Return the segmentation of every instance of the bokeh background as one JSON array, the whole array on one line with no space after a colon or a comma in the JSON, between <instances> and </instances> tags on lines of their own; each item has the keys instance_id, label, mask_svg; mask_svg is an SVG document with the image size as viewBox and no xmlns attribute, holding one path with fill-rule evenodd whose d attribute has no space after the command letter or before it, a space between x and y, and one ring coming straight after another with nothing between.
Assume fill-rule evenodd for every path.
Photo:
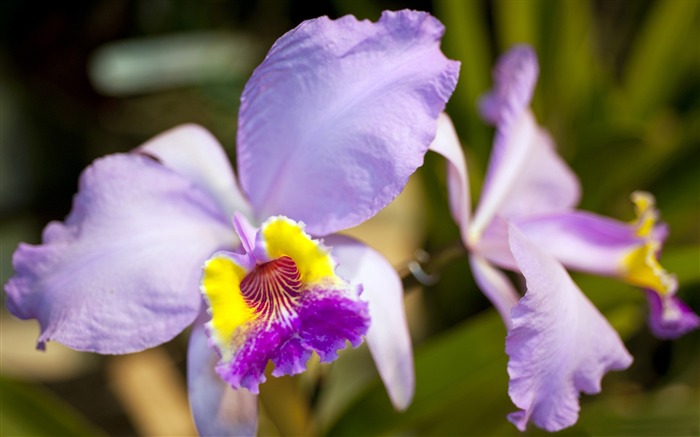
<instances>
[{"instance_id":1,"label":"bokeh background","mask_svg":"<svg viewBox=\"0 0 700 437\"><path fill-rule=\"evenodd\" d=\"M497 56L514 43L532 43L540 57L541 73L533 105L539 122L553 133L561 153L580 177L584 188L582 208L626 220L634 218L628 194L640 188L652 192L671 231L661 262L680 278L680 296L700 313L700 4L697 0L446 1L162 0L107 0L58 2L0 1L0 283L12 276L11 255L19 241L38 243L45 222L66 217L81 169L101 155L130 150L156 134L183 122L196 122L211 130L234 159L238 100L246 80L276 38L305 19L349 14L376 20L383 9L411 8L431 11L448 27L442 44L446 55L462 62L460 83L448 107L467 152L473 195L477 199L494 132L476 114L476 99L490 87L490 70ZM310 371L297 378L273 378L262 387L260 435L518 435L504 416L515 409L507 396L505 328L473 283L466 259L457 247L458 232L448 215L443 161L430 153L402 196L375 219L352 233L385 253L402 273L411 260L428 256L436 284L420 285L407 276L406 304L415 346L417 390L413 405L402 415L393 411L365 347L347 351L333 365L310 364ZM0 394L0 435L194 435L188 408L184 376L187 333L162 346L136 355L107 356L75 352L51 342L45 354L34 350L38 324L16 320L3 307L1 319ZM610 279L573 275L578 284L618 330L636 361L629 370L605 376L602 395L582 397L580 421L562 435L688 436L700 434L700 333L694 332L675 342L656 340L646 328L646 305L640 290ZM527 435L545 434L532 427Z\"/></svg>"}]
</instances>

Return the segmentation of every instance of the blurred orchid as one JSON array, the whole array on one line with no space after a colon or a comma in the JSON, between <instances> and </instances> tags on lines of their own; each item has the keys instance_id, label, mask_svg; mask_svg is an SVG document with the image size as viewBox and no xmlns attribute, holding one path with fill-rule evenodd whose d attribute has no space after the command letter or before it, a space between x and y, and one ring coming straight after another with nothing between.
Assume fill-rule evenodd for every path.
<instances>
[{"instance_id":1,"label":"blurred orchid","mask_svg":"<svg viewBox=\"0 0 700 437\"><path fill-rule=\"evenodd\" d=\"M188 383L192 410L199 432L206 435L254 434L257 426L257 391L269 359L275 364L274 376L303 372L313 350L325 362L333 360L348 341L357 347L364 334L394 406L402 410L410 403L414 389L411 345L403 311L401 278L378 252L351 238L331 234L366 221L396 197L421 161L436 133L436 121L456 84L460 64L445 58L439 47L444 27L426 12L385 12L376 24L348 16L333 21L325 17L306 21L279 39L247 83L241 99L237 154L240 189L222 148L212 135L199 126L185 125L162 134L130 153L111 155L97 160L83 172L70 214L64 222L52 222L45 228L41 245L20 244L13 258L15 275L5 286L10 311L19 318L40 321L39 350L51 339L78 350L115 355L143 350L170 340L194 322L188 354Z\"/></svg>"},{"instance_id":2,"label":"blurred orchid","mask_svg":"<svg viewBox=\"0 0 700 437\"><path fill-rule=\"evenodd\" d=\"M666 225L657 223L658 215L651 194L636 191L632 196L638 216L634 222L626 223L575 209L581 192L576 176L556 153L552 139L537 123L529 107L538 74L537 56L529 46L516 46L500 59L494 71L495 88L480 101L480 110L484 118L496 126L493 150L480 200L475 213L471 218L467 173L462 151L452 123L445 114L439 121L438 134L430 148L447 157L451 212L459 226L476 282L500 313L508 330L505 349L509 356L510 398L522 410L509 415L509 419L522 431L530 420L541 428L554 431L573 425L578 418L579 392L598 393L603 375L608 371L626 369L633 362L617 333L577 287L562 266L577 270L616 277L646 289L651 306L650 325L653 333L662 338L675 338L700 325L700 319L675 296L677 285L675 277L662 268L657 258L667 231ZM493 266L521 272L526 279L527 291L522 299L504 274Z\"/></svg>"}]
</instances>

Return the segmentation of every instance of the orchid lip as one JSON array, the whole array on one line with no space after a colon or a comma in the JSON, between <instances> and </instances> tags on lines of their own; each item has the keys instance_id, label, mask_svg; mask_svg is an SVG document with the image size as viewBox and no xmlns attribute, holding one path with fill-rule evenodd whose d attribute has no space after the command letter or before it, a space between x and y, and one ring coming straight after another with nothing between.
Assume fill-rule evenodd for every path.
<instances>
[{"instance_id":1,"label":"orchid lip","mask_svg":"<svg viewBox=\"0 0 700 437\"><path fill-rule=\"evenodd\" d=\"M258 385L265 380L265 369L270 360L274 365L273 376L289 375L303 372L312 352L316 352L324 363L337 358L337 350L344 348L348 340L354 346L360 345L369 325L367 303L358 298L363 287L346 282L335 274L336 263L328 248L305 232L303 223L281 216L270 217L256 231L242 215L234 215L234 228L241 234L243 252L218 252L205 263L201 286L201 290L209 306L210 320L205 326L211 343L219 353L220 360L216 367L218 374L234 388L245 388L254 393L258 393Z\"/></svg>"},{"instance_id":2,"label":"orchid lip","mask_svg":"<svg viewBox=\"0 0 700 437\"><path fill-rule=\"evenodd\" d=\"M290 257L284 256L277 259L260 264L241 281L240 286L241 293L245 301L261 317L266 320L288 320L296 315L295 306L302 291L303 285L297 265Z\"/></svg>"}]
</instances>

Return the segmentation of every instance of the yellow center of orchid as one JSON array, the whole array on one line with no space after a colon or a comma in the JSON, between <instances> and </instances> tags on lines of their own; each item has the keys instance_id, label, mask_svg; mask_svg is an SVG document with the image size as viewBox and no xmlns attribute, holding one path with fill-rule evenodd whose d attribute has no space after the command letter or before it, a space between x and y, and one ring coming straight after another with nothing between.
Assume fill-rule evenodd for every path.
<instances>
[{"instance_id":1,"label":"yellow center of orchid","mask_svg":"<svg viewBox=\"0 0 700 437\"><path fill-rule=\"evenodd\" d=\"M252 267L239 264L234 258L224 253L218 253L204 263L201 291L209 304L212 320L208 325L211 336L221 351L230 351L231 342L235 337L236 331L255 321L269 322L286 320L295 315L294 303L305 290L317 284L340 281L334 272L335 264L328 249L305 233L301 224L281 216L268 219L259 230L266 261L259 261Z\"/></svg>"},{"instance_id":2,"label":"yellow center of orchid","mask_svg":"<svg viewBox=\"0 0 700 437\"><path fill-rule=\"evenodd\" d=\"M266 251L270 259L276 259L283 256L289 256L297 265L303 283L317 283L325 278L334 277L335 262L331 258L327 249L303 231L302 227L296 222L284 217L274 217L263 224L261 231L266 247Z\"/></svg>"}]
</instances>

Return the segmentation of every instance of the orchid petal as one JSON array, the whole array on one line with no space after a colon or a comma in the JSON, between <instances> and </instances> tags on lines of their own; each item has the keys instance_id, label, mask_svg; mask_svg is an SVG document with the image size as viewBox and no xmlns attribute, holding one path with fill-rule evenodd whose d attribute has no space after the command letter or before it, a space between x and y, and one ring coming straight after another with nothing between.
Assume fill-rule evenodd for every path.
<instances>
[{"instance_id":1,"label":"orchid petal","mask_svg":"<svg viewBox=\"0 0 700 437\"><path fill-rule=\"evenodd\" d=\"M580 392L591 394L601 392L601 378L609 371L626 369L631 363L632 359L618 335L606 320L576 286L560 264L528 240L516 227L511 225L509 229L511 250L527 283L527 292L512 312L513 327L506 338L506 351L509 356L508 371L510 378L509 395L520 411L510 414L508 418L523 432L528 420L549 431L557 431L574 424L578 417Z\"/></svg>"},{"instance_id":2,"label":"orchid petal","mask_svg":"<svg viewBox=\"0 0 700 437\"><path fill-rule=\"evenodd\" d=\"M468 176L464 154L453 124L450 118L446 113L442 113L438 119L437 133L435 139L430 146L430 150L440 154L447 159L448 164L447 171L447 182L450 208L453 217L460 229L463 241L467 244L467 233L469 222L471 205Z\"/></svg>"},{"instance_id":3,"label":"orchid petal","mask_svg":"<svg viewBox=\"0 0 700 437\"><path fill-rule=\"evenodd\" d=\"M550 213L569 209L574 207L580 200L580 184L576 175L557 153L554 142L546 131L536 126L531 144L519 146L527 149L527 155L520 165L519 173L512 183L511 188L503 199L498 211L499 215L506 218L512 218ZM528 112L525 116L525 123L534 123L534 119L530 117ZM510 143L511 146L519 147L515 143ZM517 131L512 134L517 135Z\"/></svg>"},{"instance_id":4,"label":"orchid petal","mask_svg":"<svg viewBox=\"0 0 700 437\"><path fill-rule=\"evenodd\" d=\"M240 191L228 158L222 147L213 135L201 126L193 124L186 124L171 129L155 137L136 150L154 157L169 168L198 184L200 188L208 192L217 201L227 217L231 217L235 211L251 217L251 207Z\"/></svg>"},{"instance_id":5,"label":"orchid petal","mask_svg":"<svg viewBox=\"0 0 700 437\"><path fill-rule=\"evenodd\" d=\"M241 100L238 136L238 161L241 184L252 204L258 219L280 214L306 223L308 232L320 236L359 224L374 215L401 192L409 176L423 163L423 157L435 135L437 118L456 85L459 64L444 57L438 46L444 29L436 19L421 11L383 12L379 22L359 21L349 15L334 21L324 17L304 22L278 40L246 85Z\"/></svg>"},{"instance_id":6,"label":"orchid petal","mask_svg":"<svg viewBox=\"0 0 700 437\"><path fill-rule=\"evenodd\" d=\"M189 341L187 375L190 405L197 429L201 436L256 436L258 420L258 405L257 396L246 390L235 390L226 383L214 370L219 357L209 345L204 326L205 317L201 317L193 326Z\"/></svg>"},{"instance_id":7,"label":"orchid petal","mask_svg":"<svg viewBox=\"0 0 700 437\"><path fill-rule=\"evenodd\" d=\"M242 214L234 213L233 224L236 232L240 240L245 253L253 253L257 230L252 225Z\"/></svg>"},{"instance_id":8,"label":"orchid petal","mask_svg":"<svg viewBox=\"0 0 700 437\"><path fill-rule=\"evenodd\" d=\"M508 240L508 229L509 221L497 216L495 217L476 242L472 242L470 247L473 253L477 253L491 263L501 268L517 271L517 265L511 252Z\"/></svg>"},{"instance_id":9,"label":"orchid petal","mask_svg":"<svg viewBox=\"0 0 700 437\"><path fill-rule=\"evenodd\" d=\"M363 290L362 297L368 304L371 323L366 339L369 348L393 405L398 410L405 410L413 398L415 386L415 381L411 340L404 309L403 298L403 288L400 278L395 270L384 257L373 249L349 237L340 235L333 235L325 238L325 243L332 246L332 254L339 260L338 274L354 284L362 284Z\"/></svg>"},{"instance_id":10,"label":"orchid petal","mask_svg":"<svg viewBox=\"0 0 700 437\"><path fill-rule=\"evenodd\" d=\"M598 274L613 275L619 270L621 261L625 254L635 247L643 244L644 240L635 235L634 228L627 223L584 211L568 212L518 220L514 221L517 226L532 241L567 266L574 269Z\"/></svg>"},{"instance_id":11,"label":"orchid petal","mask_svg":"<svg viewBox=\"0 0 700 437\"><path fill-rule=\"evenodd\" d=\"M170 340L195 320L201 301L198 288L201 263L218 248L233 247L237 241L228 221L213 198L191 181L143 155L112 155L96 161L81 174L79 192L75 197L72 210L64 222L52 222L44 229L42 245L21 244L12 259L16 274L5 286L10 312L22 319L38 318L41 329L37 347L43 348L46 341L54 340L75 349L103 353L126 353L142 350Z\"/></svg>"},{"instance_id":12,"label":"orchid petal","mask_svg":"<svg viewBox=\"0 0 700 437\"><path fill-rule=\"evenodd\" d=\"M514 221L526 236L541 248L552 255L567 267L577 270L598 274L618 277L635 285L653 289L662 295L674 293L677 287L675 276L667 272L659 263L657 257L662 242L654 235L664 235L665 225L656 225L660 231L652 231L648 236L640 236L638 226L583 211L575 211L546 216Z\"/></svg>"},{"instance_id":13,"label":"orchid petal","mask_svg":"<svg viewBox=\"0 0 700 437\"><path fill-rule=\"evenodd\" d=\"M477 255L470 255L469 260L474 278L480 289L495 307L501 316L507 329L510 329L512 325L511 318L511 310L517 304L520 297L506 276L500 271L496 269L483 258Z\"/></svg>"},{"instance_id":14,"label":"orchid petal","mask_svg":"<svg viewBox=\"0 0 700 437\"><path fill-rule=\"evenodd\" d=\"M496 165L490 165L483 191L470 231L471 241L476 241L490 221L497 215L509 219L533 216L569 210L579 202L580 188L576 176L556 153L552 140L546 132L537 125L531 112L526 111L508 132L497 131L492 160L497 156L499 147L503 149Z\"/></svg>"},{"instance_id":15,"label":"orchid petal","mask_svg":"<svg viewBox=\"0 0 700 437\"><path fill-rule=\"evenodd\" d=\"M516 121L530 104L534 91L539 71L537 56L533 48L527 45L516 45L500 57L493 71L494 89L482 97L479 102L480 114L493 125L507 125Z\"/></svg>"},{"instance_id":16,"label":"orchid petal","mask_svg":"<svg viewBox=\"0 0 700 437\"><path fill-rule=\"evenodd\" d=\"M495 80L494 91L485 98L483 106L488 107L487 113L497 121L497 130L482 195L470 231L470 242L476 242L495 215L510 219L554 212L569 209L579 203L580 189L577 177L557 154L552 140L547 132L538 126L532 113L527 107L531 98L537 75L537 59L531 48L521 45L502 57L495 70Z\"/></svg>"},{"instance_id":17,"label":"orchid petal","mask_svg":"<svg viewBox=\"0 0 700 437\"><path fill-rule=\"evenodd\" d=\"M687 333L700 327L700 318L682 300L675 296L661 296L657 293L647 289L647 297L649 304L650 311L649 318L649 325L652 332L656 337L663 339L676 339Z\"/></svg>"}]
</instances>

